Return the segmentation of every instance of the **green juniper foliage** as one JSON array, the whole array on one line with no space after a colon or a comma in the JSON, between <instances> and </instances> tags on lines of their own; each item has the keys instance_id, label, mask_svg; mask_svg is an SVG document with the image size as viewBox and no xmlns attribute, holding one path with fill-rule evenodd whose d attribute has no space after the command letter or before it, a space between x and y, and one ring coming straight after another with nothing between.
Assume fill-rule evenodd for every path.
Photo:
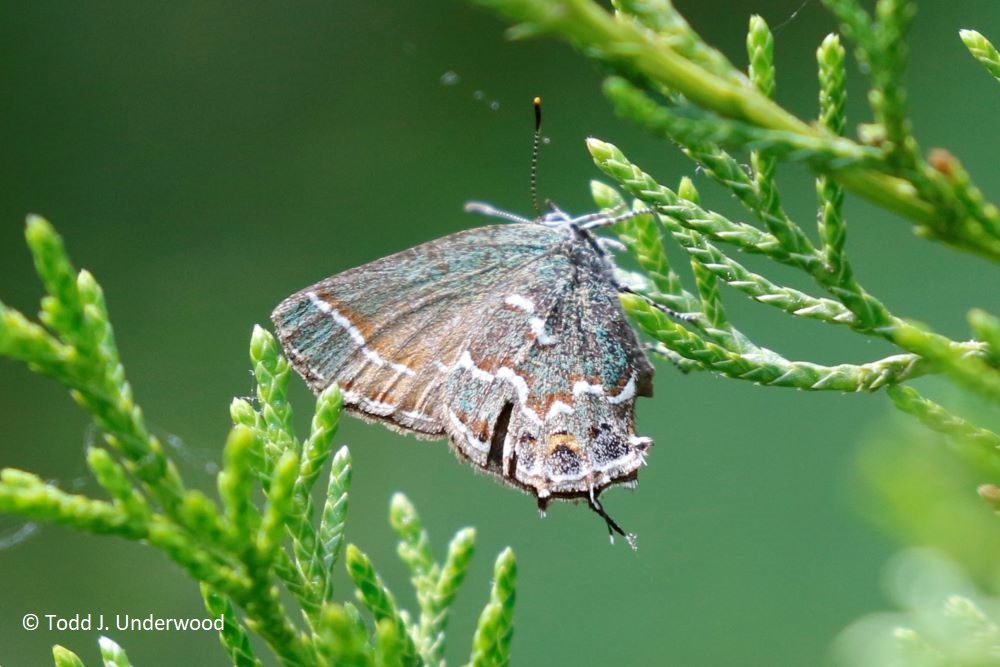
<instances>
[{"instance_id":1,"label":"green juniper foliage","mask_svg":"<svg viewBox=\"0 0 1000 667\"><path fill-rule=\"evenodd\" d=\"M909 381L928 374L942 377L968 396L1000 404L1000 318L979 309L969 312L970 339L954 341L896 313L863 286L864 278L851 266L844 193L852 193L910 221L918 235L1000 263L1000 211L984 197L960 162L944 149L922 150L912 130L904 81L907 58L907 36L917 5L911 0L877 0L871 13L857 0L822 0L839 23L842 36L830 34L818 46L818 106L815 120L800 119L775 102L774 37L762 17L752 16L746 41L748 69L744 73L698 35L668 0L611 0L611 11L594 0L471 0L511 20L514 39L547 35L566 41L608 72L602 90L619 115L680 148L705 174L730 192L757 223L738 222L709 208L686 176L674 187L662 184L609 142L592 138L586 144L597 166L612 182L591 184L596 205L617 215L628 206L640 213L617 226L618 235L643 272L635 293L622 295L623 306L654 343L653 350L685 371L704 371L760 384L811 390L886 392L893 405L931 431L944 435L962 456L983 461L980 499L1000 508L998 434L920 395ZM785 358L744 334L727 314L719 294L726 286L763 305L890 342L898 353L864 363L822 364ZM817 228L813 232L786 213L774 174L782 162L804 163L816 176ZM851 139L845 112L846 48L851 48L868 77L871 120L856 127L858 139ZM789 287L744 266L738 253L752 253L803 273L814 286L813 293ZM989 661L979 663L983 651L959 660L955 642L937 642L938 661L872 663L882 664L996 664L1000 619L984 620L979 630L990 624ZM959 35L975 59L1000 81L1000 54L981 33L964 29ZM671 266L665 246L673 242L686 253L692 266L688 280ZM945 606L945 615L973 618L977 606L972 602ZM692 315L678 322L662 308ZM912 645L913 633L901 632L896 640Z\"/></svg>"},{"instance_id":2,"label":"green juniper foliage","mask_svg":"<svg viewBox=\"0 0 1000 667\"><path fill-rule=\"evenodd\" d=\"M949 464L942 460L895 457L870 466L881 505L911 532L950 536L965 571L995 571L997 532L977 541L972 533L939 531L940 526L974 525L987 535L962 490L979 484L975 508L1000 508L999 434L919 394L910 381L930 374L993 406L1000 402L1000 319L980 309L969 312L970 339L954 341L896 313L868 290L852 265L844 200L848 192L907 219L920 236L1000 263L1000 211L985 198L959 160L942 149L926 152L913 134L903 80L907 62L906 37L916 9L913 0L877 0L871 13L857 0L822 0L841 27L817 46L818 102L815 120L800 119L775 102L774 35L760 16L750 19L745 73L698 35L668 0L612 0L612 12L593 0L472 0L512 20L512 37L554 36L566 40L609 72L602 91L620 115L680 148L702 172L733 194L756 223L734 220L711 209L686 176L674 187L662 184L607 141L591 139L586 143L596 164L612 183L591 184L597 206L618 213L630 205L637 214L618 225L618 236L636 260L644 281L622 304L653 342L653 350L685 371L705 371L758 384L802 389L885 393L902 414L914 416L923 436L944 435L961 455L987 461L976 481L949 473L948 483L927 489L911 466L934 465L941 479ZM104 433L104 446L90 450L87 461L110 501L68 494L26 472L5 469L0 477L0 511L149 542L198 579L209 613L227 617L220 641L235 665L256 665L248 635L258 634L284 664L441 664L449 609L473 553L474 531L465 528L453 537L444 562L435 561L418 514L402 494L391 501L390 522L399 537L399 555L410 571L419 609L416 617L401 609L365 552L343 542L351 464L346 448L333 455L332 439L340 411L340 393L333 387L319 397L310 435L303 441L294 436L286 393L289 369L269 333L255 330L250 351L258 384L258 405L237 398L218 484L220 503L187 488L159 441L151 434L124 378L100 288L88 272L75 273L49 224L31 217L26 235L47 292L38 324L0 305L0 352L64 383ZM995 663L1000 634L995 601L952 579L949 595L934 600L900 601L908 616L881 633L890 658L873 664L979 665ZM726 311L721 295L726 288L793 317L806 318L891 343L897 353L865 363L824 364L785 358L744 334ZM508 549L496 561L492 591L472 641L472 665L508 663L517 566ZM788 216L775 175L783 162L800 162L816 175L817 226L814 231ZM845 114L846 51L849 47L866 72L871 119L850 131ZM742 250L802 273L813 286L810 293L750 270L738 258ZM1000 54L982 34L966 29L959 35L975 59L1000 81ZM330 574L342 552L361 607L335 602ZM665 245L675 243L689 257L690 278L671 267ZM128 665L124 652L106 637L100 644L106 665ZM327 493L322 507L315 507L311 490L331 458ZM72 652L58 646L52 651L57 665L82 665ZM693 317L675 322L658 305ZM953 455L938 448L921 450L925 458ZM920 447L915 436L898 439L898 447ZM263 507L252 499L262 489Z\"/></svg>"},{"instance_id":3,"label":"green juniper foliage","mask_svg":"<svg viewBox=\"0 0 1000 667\"><path fill-rule=\"evenodd\" d=\"M108 496L107 500L68 493L28 472L12 469L0 470L0 512L62 524L84 531L143 541L160 550L199 582L206 608L213 618L225 617L219 641L235 666L259 665L248 636L257 634L283 665L443 665L448 615L474 553L475 531L465 527L452 538L444 563L436 561L416 509L402 493L392 497L390 522L399 537L399 555L410 570L420 609L415 618L399 607L367 556L356 545L343 546L351 473L351 457L346 447L334 453L333 442L343 403L336 384L320 394L307 438L296 437L286 393L291 370L272 335L259 327L253 331L250 354L257 383L257 405L238 398L230 405L233 427L225 444L223 469L218 476L219 503L186 485L157 437L149 432L121 365L100 286L88 272L73 269L57 234L45 219L30 216L25 234L46 291L38 324L0 303L0 356L16 359L64 384L100 429L104 442L87 450L87 465ZM513 553L507 548L496 561L492 591L473 638L470 665L508 665L516 569ZM342 551L359 601L374 621L368 625L355 605L335 602L332 574ZM131 664L123 649L105 636L99 643L105 666L125 667ZM323 507L315 507L312 491L328 461L331 467ZM58 667L84 664L69 649L55 645L52 655ZM261 490L264 503L254 501Z\"/></svg>"},{"instance_id":4,"label":"green juniper foliage","mask_svg":"<svg viewBox=\"0 0 1000 667\"><path fill-rule=\"evenodd\" d=\"M760 225L735 221L704 206L690 179L682 178L676 189L660 183L610 143L592 137L586 144L596 164L617 186L594 182L591 190L599 208L617 211L628 205L646 211L618 225L619 236L646 275L639 294L623 294L622 303L643 330L656 341L655 350L685 370L704 370L761 384L812 390L873 391L890 386L894 404L937 430L991 444L997 436L920 397L905 381L936 373L981 396L1000 403L1000 320L980 310L970 312L971 340L954 341L899 316L864 288L849 262L844 204L845 189L912 220L917 233L1000 262L1000 211L985 200L957 159L940 149L925 158L911 130L902 78L906 61L905 36L916 6L909 0L879 0L871 16L854 0L824 0L870 73L869 101L874 120L861 133L878 141L856 141L845 137L845 48L839 36L830 34L817 49L819 88L818 117L812 124L795 117L772 100L775 90L774 38L762 17L752 16L747 39L749 70L745 74L699 37L668 0L616 0L611 13L592 0L473 0L515 21L514 38L548 34L564 39L610 70L603 91L620 115L679 146L710 178L729 190ZM719 296L723 285L790 315L846 327L862 335L885 339L899 348L899 353L863 364L826 365L787 359L748 338L729 320ZM818 228L812 235L785 212L774 175L781 161L802 161L817 174ZM733 250L756 254L803 272L816 285L817 295L785 286L744 267ZM962 39L992 73L1000 73L1000 57L982 34L963 30ZM670 264L663 244L675 241L690 257L694 285L691 291ZM677 322L656 305L695 315L691 322ZM749 169L736 151L749 154Z\"/></svg>"}]
</instances>

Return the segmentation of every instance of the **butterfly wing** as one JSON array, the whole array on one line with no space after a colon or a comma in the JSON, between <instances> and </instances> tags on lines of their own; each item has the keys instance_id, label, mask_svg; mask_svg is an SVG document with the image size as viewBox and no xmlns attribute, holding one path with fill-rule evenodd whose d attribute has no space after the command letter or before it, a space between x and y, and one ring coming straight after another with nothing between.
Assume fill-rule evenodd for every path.
<instances>
[{"instance_id":1,"label":"butterfly wing","mask_svg":"<svg viewBox=\"0 0 1000 667\"><path fill-rule=\"evenodd\" d=\"M509 483L530 491L539 497L587 497L614 483L634 478L652 441L634 433L634 398L652 395L652 371L618 302L617 292L604 261L583 238L562 235L561 241L539 260L513 270L458 351L443 392L448 416L445 426L457 447L473 461Z\"/></svg>"},{"instance_id":2,"label":"butterfly wing","mask_svg":"<svg viewBox=\"0 0 1000 667\"><path fill-rule=\"evenodd\" d=\"M619 305L609 270L596 250L570 229L556 229L536 224L509 224L467 230L330 277L284 300L272 314L278 335L294 367L317 393L335 381L342 386L346 408L365 418L379 420L391 427L427 437L446 435L458 453L488 472L539 497L586 497L613 483L633 478L651 442L634 434L634 400L637 395L651 395L652 369Z\"/></svg>"},{"instance_id":3,"label":"butterfly wing","mask_svg":"<svg viewBox=\"0 0 1000 667\"><path fill-rule=\"evenodd\" d=\"M294 368L317 394L335 381L343 388L345 407L363 417L382 421L391 427L429 437L448 434L442 402L449 361L441 360L465 342L468 322L481 320L482 313L493 308L488 299L505 276L544 257L560 235L541 225L511 224L484 227L460 232L334 275L285 299L271 314L277 334Z\"/></svg>"}]
</instances>

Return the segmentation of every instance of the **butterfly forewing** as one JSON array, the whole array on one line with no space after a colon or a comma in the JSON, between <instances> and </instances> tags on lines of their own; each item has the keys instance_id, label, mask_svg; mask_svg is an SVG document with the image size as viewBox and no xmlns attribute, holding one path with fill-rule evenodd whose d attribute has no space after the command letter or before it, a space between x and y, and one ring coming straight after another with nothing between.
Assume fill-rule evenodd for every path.
<instances>
[{"instance_id":1,"label":"butterfly forewing","mask_svg":"<svg viewBox=\"0 0 1000 667\"><path fill-rule=\"evenodd\" d=\"M507 271L542 258L553 240L553 231L536 225L501 225L465 231L421 245L332 276L285 299L271 315L278 335L292 364L317 394L336 380L342 387L348 410L427 436L444 434L439 391L445 378L441 371L442 357L465 336L462 324L480 313L482 298Z\"/></svg>"}]
</instances>

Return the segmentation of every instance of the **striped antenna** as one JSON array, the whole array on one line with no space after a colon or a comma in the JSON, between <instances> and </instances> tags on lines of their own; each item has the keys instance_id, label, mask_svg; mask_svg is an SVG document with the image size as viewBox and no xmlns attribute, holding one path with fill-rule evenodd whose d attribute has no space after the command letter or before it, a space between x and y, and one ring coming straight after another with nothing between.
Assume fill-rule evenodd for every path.
<instances>
[{"instance_id":1,"label":"striped antenna","mask_svg":"<svg viewBox=\"0 0 1000 667\"><path fill-rule=\"evenodd\" d=\"M532 204L535 212L538 216L542 216L542 210L539 204L537 190L537 172L541 133L540 130L542 117L541 112L541 98L536 96L533 101L535 121L535 126L531 159L530 180L530 191Z\"/></svg>"}]
</instances>

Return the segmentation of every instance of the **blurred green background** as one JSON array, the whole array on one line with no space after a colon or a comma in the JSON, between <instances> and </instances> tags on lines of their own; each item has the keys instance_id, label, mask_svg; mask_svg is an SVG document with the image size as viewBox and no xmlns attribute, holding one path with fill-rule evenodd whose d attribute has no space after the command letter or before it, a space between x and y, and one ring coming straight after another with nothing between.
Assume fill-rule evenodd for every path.
<instances>
[{"instance_id":1,"label":"blurred green background","mask_svg":"<svg viewBox=\"0 0 1000 667\"><path fill-rule=\"evenodd\" d=\"M547 109L540 191L572 212L589 210L588 181L598 175L583 147L588 134L611 141L665 183L694 172L677 150L616 119L597 90L601 72L559 42L505 42L502 22L459 2L3 3L0 7L0 300L33 314L40 292L22 238L24 214L37 211L57 225L77 263L93 271L105 288L123 359L150 423L183 441L186 475L205 489L213 484L203 464L217 460L228 425L228 401L253 391L246 353L250 332L284 296L327 275L483 221L461 213L464 201L478 199L526 213L532 95L543 95ZM462 525L478 527L478 556L450 623L450 663L465 657L478 611L486 600L492 559L508 543L518 554L520 575L513 653L519 664L811 665L822 661L832 639L850 620L885 605L878 574L895 544L858 516L849 483L857 442L891 411L884 395L806 394L678 372L660 364L654 399L639 402L639 429L657 441L637 491L612 490L604 497L611 513L641 538L639 551L608 545L602 522L583 507L557 504L543 521L529 497L501 487L456 461L444 444L419 441L346 419L338 439L350 445L356 462L347 537L367 551L405 605L414 605L386 520L389 495L402 489L416 502L438 548ZM92 663L97 660L96 635L21 630L24 613L190 616L203 613L196 586L162 556L140 545L45 526L33 540L0 552L0 664L46 665L52 643L64 644ZM1000 89L963 49L956 32L967 26L1000 38L1000 4L992 0L919 3L909 77L915 127L924 147L946 146L965 162L989 195L998 191L994 136ZM996 307L995 272L984 262L913 238L907 223L851 199L849 245L861 281L900 315L924 320L950 336L965 336L964 313L974 305ZM69 486L83 476L87 421L60 387L8 361L0 361L0 466L22 467ZM779 100L803 118L815 110L814 50L835 24L817 0L675 0L697 30L742 66L748 14L761 13L776 31ZM866 361L890 352L887 345L810 322L798 322L728 294L734 321L760 342L789 356L826 363ZM115 633L137 665L226 664L215 634ZM786 207L807 227L814 217L812 180L790 167L784 173ZM731 199L696 175L708 206L734 213ZM868 119L857 69L850 87L852 121ZM296 377L292 394L303 429L313 398ZM747 259L751 266L802 287L801 277ZM339 596L351 595L341 574Z\"/></svg>"}]
</instances>

